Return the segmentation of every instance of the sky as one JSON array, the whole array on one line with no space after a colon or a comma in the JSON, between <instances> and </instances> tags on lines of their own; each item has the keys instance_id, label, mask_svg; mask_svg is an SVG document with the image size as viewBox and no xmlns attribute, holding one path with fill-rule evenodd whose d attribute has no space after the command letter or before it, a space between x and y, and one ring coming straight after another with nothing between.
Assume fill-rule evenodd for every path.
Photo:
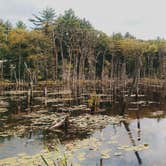
<instances>
[{"instance_id":1,"label":"sky","mask_svg":"<svg viewBox=\"0 0 166 166\"><path fill-rule=\"evenodd\" d=\"M0 18L5 20L9 19L14 25L18 20L23 20L29 27L30 25L28 19L32 18L32 14L38 14L38 12L47 7L51 7L55 9L57 15L62 14L67 9L71 8L75 11L76 15L82 18L89 20L96 29L101 30L110 35L114 32L120 32L124 34L125 32L129 32L138 38L145 39L153 39L159 36L162 38L166 38L166 0L0 0Z\"/></svg>"}]
</instances>

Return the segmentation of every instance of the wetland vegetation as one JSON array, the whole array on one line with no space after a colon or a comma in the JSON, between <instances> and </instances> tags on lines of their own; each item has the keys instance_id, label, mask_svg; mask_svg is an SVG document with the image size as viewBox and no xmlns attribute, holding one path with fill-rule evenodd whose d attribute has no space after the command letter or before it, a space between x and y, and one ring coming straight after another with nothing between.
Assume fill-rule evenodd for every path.
<instances>
[{"instance_id":1,"label":"wetland vegetation","mask_svg":"<svg viewBox=\"0 0 166 166\"><path fill-rule=\"evenodd\" d=\"M53 8L46 8L37 15L33 15L30 20L33 24L33 28L29 29L22 21L18 21L15 27L8 21L0 20L0 130L0 165L4 166L9 165L17 166L32 165L40 166L49 165L65 166L69 165L94 166L102 166L155 165L166 166L165 156L166 150L166 133L165 135L166 124L166 41L159 38L155 40L141 40L136 38L128 32L124 35L117 33L110 36L94 28L88 20L77 17L72 9L67 10L62 14L57 16Z\"/></svg>"}]
</instances>

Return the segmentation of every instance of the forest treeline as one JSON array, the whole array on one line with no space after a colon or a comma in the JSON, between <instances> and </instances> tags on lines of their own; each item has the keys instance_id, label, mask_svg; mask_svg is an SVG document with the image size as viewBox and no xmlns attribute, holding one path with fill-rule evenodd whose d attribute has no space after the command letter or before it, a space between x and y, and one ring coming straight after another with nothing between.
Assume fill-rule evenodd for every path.
<instances>
[{"instance_id":1,"label":"forest treeline","mask_svg":"<svg viewBox=\"0 0 166 166\"><path fill-rule=\"evenodd\" d=\"M63 14L56 16L55 10L51 8L47 8L35 15L34 14L30 20L33 24L33 28L29 29L21 20L17 22L16 26L14 26L8 21L0 20L0 57L1 79L9 80L15 82L19 80L30 81L34 83L45 80L62 80L66 81L77 80L107 80L116 78L123 79L138 77L165 78L166 70L166 41L159 39L146 41L137 39L128 32L124 35L117 33L110 36L102 32L95 29L90 22L85 19L77 17L72 9L67 10Z\"/></svg>"}]
</instances>

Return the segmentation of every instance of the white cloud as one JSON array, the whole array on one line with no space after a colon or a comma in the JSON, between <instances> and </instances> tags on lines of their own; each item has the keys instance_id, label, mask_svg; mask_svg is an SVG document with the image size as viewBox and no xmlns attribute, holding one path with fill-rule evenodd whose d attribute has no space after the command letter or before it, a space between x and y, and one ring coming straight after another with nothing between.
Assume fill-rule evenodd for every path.
<instances>
[{"instance_id":1,"label":"white cloud","mask_svg":"<svg viewBox=\"0 0 166 166\"><path fill-rule=\"evenodd\" d=\"M0 17L12 20L12 22L16 22L16 20L21 19L25 20L28 24L28 18L32 17L32 13L36 13L40 10L46 7L51 7L55 9L58 14L69 8L73 8L78 16L82 17L86 17L95 27L106 32L106 33L111 34L114 32L120 32L124 33L128 31L140 38L154 38L158 36L166 37L166 21L163 19L166 14L166 9L165 11L166 1L164 0L0 0Z\"/></svg>"}]
</instances>

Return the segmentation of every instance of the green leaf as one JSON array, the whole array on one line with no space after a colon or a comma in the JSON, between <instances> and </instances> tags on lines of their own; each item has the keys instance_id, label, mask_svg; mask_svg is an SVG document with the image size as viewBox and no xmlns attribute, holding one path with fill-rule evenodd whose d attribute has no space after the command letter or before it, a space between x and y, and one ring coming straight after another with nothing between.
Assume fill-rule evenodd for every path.
<instances>
[{"instance_id":1,"label":"green leaf","mask_svg":"<svg viewBox=\"0 0 166 166\"><path fill-rule=\"evenodd\" d=\"M47 166L49 166L48 162L47 162L43 156L41 155L42 160L43 160L46 165Z\"/></svg>"}]
</instances>

